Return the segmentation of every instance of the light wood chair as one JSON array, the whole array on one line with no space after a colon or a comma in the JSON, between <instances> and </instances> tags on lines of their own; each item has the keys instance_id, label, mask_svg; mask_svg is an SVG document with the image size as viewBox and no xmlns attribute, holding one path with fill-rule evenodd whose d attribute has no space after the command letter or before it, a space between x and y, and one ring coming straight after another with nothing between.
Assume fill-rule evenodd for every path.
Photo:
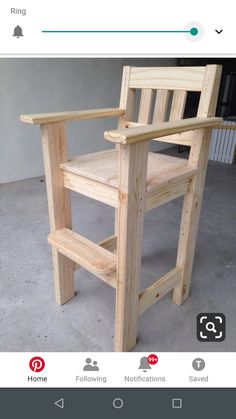
<instances>
[{"instance_id":1,"label":"light wood chair","mask_svg":"<svg viewBox=\"0 0 236 419\"><path fill-rule=\"evenodd\" d=\"M46 179L51 233L47 239L52 246L56 300L58 304L63 304L73 298L75 293L74 280L74 270L82 266L116 289L115 351L128 351L136 345L138 316L154 304L168 292L173 290L173 302L179 305L183 303L189 295L191 276L200 210L205 180L212 127L221 123L221 118L214 118L221 75L221 67L217 65L209 65L205 67L152 67L148 68L124 67L119 108L30 115L22 115L21 120L28 123L41 125L42 141ZM183 195L184 199L176 266L146 289L140 292L140 271L144 213ZM70 189L113 207L116 211L115 234L96 244L72 231ZM67 151L67 140L65 122L73 120L84 120L118 116L118 130L105 132L105 139L116 144L115 149L79 156L68 160ZM191 146L189 160L148 152L150 140ZM190 91L201 92L196 118L183 119L187 95ZM134 123L134 110L137 106L137 90L142 90L137 121Z\"/></svg>"}]
</instances>

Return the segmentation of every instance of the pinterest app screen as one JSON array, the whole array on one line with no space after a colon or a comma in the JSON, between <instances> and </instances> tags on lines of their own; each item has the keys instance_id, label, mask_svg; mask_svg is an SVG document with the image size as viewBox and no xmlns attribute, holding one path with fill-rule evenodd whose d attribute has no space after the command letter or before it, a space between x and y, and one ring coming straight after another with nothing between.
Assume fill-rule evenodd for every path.
<instances>
[{"instance_id":1,"label":"pinterest app screen","mask_svg":"<svg viewBox=\"0 0 236 419\"><path fill-rule=\"evenodd\" d=\"M0 5L0 393L1 418L53 418L141 418L145 417L226 419L235 417L236 313L236 233L236 72L235 5L232 0L220 3L200 0L194 4L186 0L159 2L153 0L112 2L107 0L84 2L34 2L17 0L13 3L3 0Z\"/></svg>"}]
</instances>

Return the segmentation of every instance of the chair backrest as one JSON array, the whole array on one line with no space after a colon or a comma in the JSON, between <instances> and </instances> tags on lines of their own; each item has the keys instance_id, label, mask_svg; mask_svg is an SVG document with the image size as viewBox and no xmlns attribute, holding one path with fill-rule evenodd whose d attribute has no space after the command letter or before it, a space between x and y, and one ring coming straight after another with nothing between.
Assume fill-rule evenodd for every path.
<instances>
[{"instance_id":1,"label":"chair backrest","mask_svg":"<svg viewBox=\"0 0 236 419\"><path fill-rule=\"evenodd\" d=\"M185 110L187 97L189 92L199 92L199 102L196 116L202 117L215 116L222 67L218 65L208 65L201 67L124 67L120 101L120 107L126 110L126 115L120 119L120 126L129 128L141 124L145 124L162 122L170 120L178 120L183 118ZM172 135L168 137L168 142L180 144L191 145L192 132L176 135Z\"/></svg>"}]
</instances>

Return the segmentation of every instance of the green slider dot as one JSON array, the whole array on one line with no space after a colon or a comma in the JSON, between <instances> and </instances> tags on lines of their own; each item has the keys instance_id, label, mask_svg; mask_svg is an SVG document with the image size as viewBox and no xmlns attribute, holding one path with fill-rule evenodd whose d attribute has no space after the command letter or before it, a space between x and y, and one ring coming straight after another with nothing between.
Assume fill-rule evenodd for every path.
<instances>
[{"instance_id":1,"label":"green slider dot","mask_svg":"<svg viewBox=\"0 0 236 419\"><path fill-rule=\"evenodd\" d=\"M192 36L196 36L198 33L199 32L197 28L193 27L192 29L191 27L190 33Z\"/></svg>"}]
</instances>

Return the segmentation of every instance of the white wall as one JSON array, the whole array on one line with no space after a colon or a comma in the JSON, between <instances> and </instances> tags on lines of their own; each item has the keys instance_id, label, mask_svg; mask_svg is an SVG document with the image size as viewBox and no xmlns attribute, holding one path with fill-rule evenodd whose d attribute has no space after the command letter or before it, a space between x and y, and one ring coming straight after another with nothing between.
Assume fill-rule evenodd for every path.
<instances>
[{"instance_id":1,"label":"white wall","mask_svg":"<svg viewBox=\"0 0 236 419\"><path fill-rule=\"evenodd\" d=\"M151 66L166 65L175 65L175 59L159 59L85 58L1 58L0 64L0 183L9 182L32 177L40 176L44 173L39 128L19 121L20 114L86 109L118 106L119 102L120 87L123 65ZM101 119L103 120L69 123L69 145L70 155L75 155L105 149L111 146L109 142L105 141L103 136L104 130L116 127L116 120ZM159 147L156 142L155 148Z\"/></svg>"}]
</instances>

